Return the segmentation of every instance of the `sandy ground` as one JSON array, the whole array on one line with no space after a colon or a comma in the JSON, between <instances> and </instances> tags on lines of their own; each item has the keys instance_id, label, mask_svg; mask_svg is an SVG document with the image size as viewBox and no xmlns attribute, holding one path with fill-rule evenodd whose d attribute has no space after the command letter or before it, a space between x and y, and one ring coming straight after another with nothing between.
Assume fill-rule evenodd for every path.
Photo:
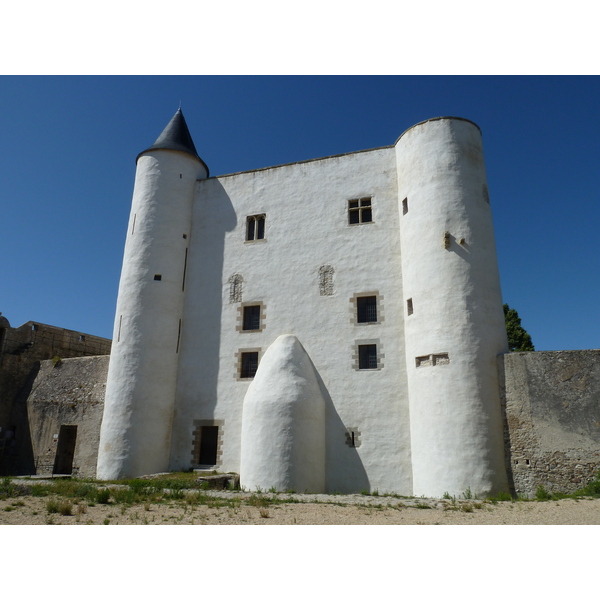
<instances>
[{"instance_id":1,"label":"sandy ground","mask_svg":"<svg viewBox=\"0 0 600 600\"><path fill-rule=\"evenodd\" d=\"M296 503L273 504L263 507L247 505L248 495L232 492L210 492L211 496L218 500L236 498L240 501L233 507L192 504L182 500L161 504L137 504L130 506L122 504L94 505L74 504L71 517L48 513L47 506L50 497L35 497L27 496L0 500L0 525L96 525L100 524L117 525L382 525L531 525L535 524L558 525L600 525L600 499L569 499L541 502L532 501L502 502L496 504L478 501L451 501L364 496L359 495L337 496L324 496L293 495Z\"/></svg>"}]
</instances>

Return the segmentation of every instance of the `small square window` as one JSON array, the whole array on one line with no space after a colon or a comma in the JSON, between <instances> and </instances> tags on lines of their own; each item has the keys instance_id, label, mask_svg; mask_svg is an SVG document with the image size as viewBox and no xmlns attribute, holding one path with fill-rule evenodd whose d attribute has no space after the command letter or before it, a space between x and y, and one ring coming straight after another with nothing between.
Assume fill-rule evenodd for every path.
<instances>
[{"instance_id":1,"label":"small square window","mask_svg":"<svg viewBox=\"0 0 600 600\"><path fill-rule=\"evenodd\" d=\"M377 300L376 296L356 297L357 313L357 323L377 323Z\"/></svg>"},{"instance_id":2,"label":"small square window","mask_svg":"<svg viewBox=\"0 0 600 600\"><path fill-rule=\"evenodd\" d=\"M241 365L240 378L253 378L256 373L258 366L258 352L242 352L241 357Z\"/></svg>"},{"instance_id":3,"label":"small square window","mask_svg":"<svg viewBox=\"0 0 600 600\"><path fill-rule=\"evenodd\" d=\"M259 215L254 215L247 217L246 237L246 241L254 241L261 240L265 238L265 214Z\"/></svg>"},{"instance_id":4,"label":"small square window","mask_svg":"<svg viewBox=\"0 0 600 600\"><path fill-rule=\"evenodd\" d=\"M154 276L154 280L157 281L161 281L162 279L162 275L160 274L155 274Z\"/></svg>"},{"instance_id":5,"label":"small square window","mask_svg":"<svg viewBox=\"0 0 600 600\"><path fill-rule=\"evenodd\" d=\"M372 222L372 214L371 197L365 197L363 198L348 200L348 213L349 223L350 225Z\"/></svg>"},{"instance_id":6,"label":"small square window","mask_svg":"<svg viewBox=\"0 0 600 600\"><path fill-rule=\"evenodd\" d=\"M243 306L243 331L260 330L261 305L251 305L249 306Z\"/></svg>"},{"instance_id":7,"label":"small square window","mask_svg":"<svg viewBox=\"0 0 600 600\"><path fill-rule=\"evenodd\" d=\"M359 370L373 369L378 369L377 358L377 344L366 344L358 346L359 356Z\"/></svg>"}]
</instances>

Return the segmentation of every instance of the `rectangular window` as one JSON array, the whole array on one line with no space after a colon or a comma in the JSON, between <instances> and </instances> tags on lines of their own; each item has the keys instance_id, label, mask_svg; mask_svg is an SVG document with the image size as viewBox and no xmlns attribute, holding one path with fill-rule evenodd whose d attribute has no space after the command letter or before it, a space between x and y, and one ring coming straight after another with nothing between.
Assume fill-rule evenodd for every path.
<instances>
[{"instance_id":1,"label":"rectangular window","mask_svg":"<svg viewBox=\"0 0 600 600\"><path fill-rule=\"evenodd\" d=\"M377 322L377 300L376 296L356 297L357 313L357 323L370 323Z\"/></svg>"},{"instance_id":2,"label":"rectangular window","mask_svg":"<svg viewBox=\"0 0 600 600\"><path fill-rule=\"evenodd\" d=\"M348 200L348 217L350 225L372 222L372 214L371 197L365 197L363 198Z\"/></svg>"},{"instance_id":3,"label":"rectangular window","mask_svg":"<svg viewBox=\"0 0 600 600\"><path fill-rule=\"evenodd\" d=\"M258 352L243 352L241 355L241 365L240 378L253 378L256 373L258 366Z\"/></svg>"},{"instance_id":4,"label":"rectangular window","mask_svg":"<svg viewBox=\"0 0 600 600\"><path fill-rule=\"evenodd\" d=\"M260 330L260 321L261 305L252 305L248 306L243 306L243 331Z\"/></svg>"},{"instance_id":5,"label":"rectangular window","mask_svg":"<svg viewBox=\"0 0 600 600\"><path fill-rule=\"evenodd\" d=\"M261 240L265 238L265 214L259 215L254 215L247 217L246 237L246 241L252 241Z\"/></svg>"},{"instance_id":6,"label":"rectangular window","mask_svg":"<svg viewBox=\"0 0 600 600\"><path fill-rule=\"evenodd\" d=\"M409 316L413 314L413 302L412 298L411 298L407 300L407 313Z\"/></svg>"},{"instance_id":7,"label":"rectangular window","mask_svg":"<svg viewBox=\"0 0 600 600\"><path fill-rule=\"evenodd\" d=\"M402 205L403 215L406 215L408 211L408 199L406 198L402 201Z\"/></svg>"},{"instance_id":8,"label":"rectangular window","mask_svg":"<svg viewBox=\"0 0 600 600\"><path fill-rule=\"evenodd\" d=\"M364 345L358 345L359 355L359 370L373 369L377 369L377 344L368 344Z\"/></svg>"}]
</instances>

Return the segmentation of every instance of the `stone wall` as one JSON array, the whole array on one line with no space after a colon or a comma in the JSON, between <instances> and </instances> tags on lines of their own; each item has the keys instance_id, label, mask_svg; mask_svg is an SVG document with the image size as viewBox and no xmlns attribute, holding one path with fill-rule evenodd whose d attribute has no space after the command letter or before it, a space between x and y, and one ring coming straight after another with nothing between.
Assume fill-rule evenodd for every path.
<instances>
[{"instance_id":1,"label":"stone wall","mask_svg":"<svg viewBox=\"0 0 600 600\"><path fill-rule=\"evenodd\" d=\"M27 401L27 408L35 470L36 474L52 474L56 463L56 455L60 440L62 426L76 426L76 436L72 464L72 474L81 477L95 477L100 429L104 404L105 386L110 356L95 356L72 359L65 359L55 364L52 360L42 362Z\"/></svg>"},{"instance_id":2,"label":"stone wall","mask_svg":"<svg viewBox=\"0 0 600 600\"><path fill-rule=\"evenodd\" d=\"M26 401L39 368L39 361L55 358L66 358L96 355L109 355L111 348L111 340L87 334L30 321L16 328L11 327L7 319L0 315L0 474L30 474L35 472L28 423Z\"/></svg>"},{"instance_id":3,"label":"stone wall","mask_svg":"<svg viewBox=\"0 0 600 600\"><path fill-rule=\"evenodd\" d=\"M513 492L532 496L540 485L552 492L570 492L585 486L600 469L600 350L512 353L499 357L500 380L505 419L505 445L507 469Z\"/></svg>"}]
</instances>

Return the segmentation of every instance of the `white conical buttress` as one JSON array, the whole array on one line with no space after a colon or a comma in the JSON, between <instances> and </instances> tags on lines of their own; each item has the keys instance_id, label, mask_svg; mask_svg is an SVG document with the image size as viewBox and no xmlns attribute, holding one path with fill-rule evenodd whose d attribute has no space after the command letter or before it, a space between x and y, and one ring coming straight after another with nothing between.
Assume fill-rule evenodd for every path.
<instances>
[{"instance_id":1,"label":"white conical buttress","mask_svg":"<svg viewBox=\"0 0 600 600\"><path fill-rule=\"evenodd\" d=\"M207 168L192 150L169 149L174 134L189 133L179 110L165 131L171 135L161 147L158 141L165 142L165 132L153 147L139 156L119 289L98 456L97 477L101 479L115 479L165 471L168 466L176 384L179 344L181 334L187 249L190 235L192 205L197 178L207 177Z\"/></svg>"},{"instance_id":2,"label":"white conical buttress","mask_svg":"<svg viewBox=\"0 0 600 600\"><path fill-rule=\"evenodd\" d=\"M274 488L279 491L293 490L297 492L324 493L325 486L325 403L313 364L305 350L294 335L281 335L265 352L256 374L247 391L243 406L241 448L240 482L243 488L251 490Z\"/></svg>"},{"instance_id":3,"label":"white conical buttress","mask_svg":"<svg viewBox=\"0 0 600 600\"><path fill-rule=\"evenodd\" d=\"M406 349L409 396L414 494L427 496L458 495L468 490L475 494L483 495L508 490L504 461L503 434L496 357L508 351L491 214L489 202L480 131L476 125L463 119L441 118L418 124L404 133L396 144L398 175Z\"/></svg>"}]
</instances>

